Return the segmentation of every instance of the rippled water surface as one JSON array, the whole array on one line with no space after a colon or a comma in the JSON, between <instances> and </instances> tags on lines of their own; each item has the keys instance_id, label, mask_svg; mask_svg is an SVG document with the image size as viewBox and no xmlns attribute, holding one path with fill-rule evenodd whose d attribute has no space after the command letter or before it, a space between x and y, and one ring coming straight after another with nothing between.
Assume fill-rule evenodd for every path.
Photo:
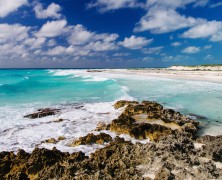
<instances>
[{"instance_id":1,"label":"rippled water surface","mask_svg":"<svg viewBox=\"0 0 222 180\"><path fill-rule=\"evenodd\" d=\"M15 150L22 148L31 151L37 144L46 139L52 137L56 138L60 136L65 136L66 140L56 145L58 149L65 151L76 151L76 149L66 147L69 140L84 135L93 130L99 121L109 122L113 119L118 116L120 112L113 109L112 105L115 101L120 99L137 100L153 100L162 104L166 107L173 108L187 115L196 115L201 123L202 128L202 133L215 135L222 134L222 113L221 109L222 105L222 84L196 81L180 80L165 79L149 77L145 77L141 75L129 75L123 71L121 74L101 72L87 72L87 70L0 70L0 146L0 151L5 150ZM52 107L61 108L62 112L57 115L34 120L25 119L23 116L44 107ZM54 120L62 117L65 121L58 123L53 123ZM77 147L82 150L88 151L87 147ZM51 145L42 145L43 147L50 146ZM77 108L81 105L82 108Z\"/></svg>"}]
</instances>

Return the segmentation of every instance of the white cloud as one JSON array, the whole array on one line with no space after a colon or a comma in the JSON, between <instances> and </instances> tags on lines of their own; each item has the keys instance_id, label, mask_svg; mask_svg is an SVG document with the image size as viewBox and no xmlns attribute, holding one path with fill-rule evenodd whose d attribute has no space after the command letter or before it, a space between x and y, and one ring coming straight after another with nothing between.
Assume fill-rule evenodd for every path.
<instances>
[{"instance_id":1,"label":"white cloud","mask_svg":"<svg viewBox=\"0 0 222 180\"><path fill-rule=\"evenodd\" d=\"M92 8L96 7L100 9L99 10L100 12L104 12L112 10L117 10L117 9L130 7L131 8L141 7L142 5L142 3L138 3L137 0L96 0L88 4L88 8Z\"/></svg>"},{"instance_id":2,"label":"white cloud","mask_svg":"<svg viewBox=\"0 0 222 180\"><path fill-rule=\"evenodd\" d=\"M23 26L19 24L15 24L11 25L7 24L0 24L0 40L1 42L5 42L9 40L18 41L20 41L28 37L28 32L30 28L25 26Z\"/></svg>"},{"instance_id":3,"label":"white cloud","mask_svg":"<svg viewBox=\"0 0 222 180\"><path fill-rule=\"evenodd\" d=\"M102 44L100 43L104 42L104 44L107 48L109 42L113 42L114 41L119 37L118 34L106 34L108 33L97 34L96 32L92 32L88 30L83 26L78 24L78 25L69 28L70 30L71 35L68 38L68 42L73 45L85 45L89 43L94 43L97 45ZM103 47L102 49L104 49ZM95 43L96 42L98 43Z\"/></svg>"},{"instance_id":4,"label":"white cloud","mask_svg":"<svg viewBox=\"0 0 222 180\"><path fill-rule=\"evenodd\" d=\"M58 19L62 16L61 15L59 12L61 11L61 7L58 4L52 3L45 9L43 9L43 7L41 3L38 3L34 8L35 14L37 18L41 19L50 18L50 17L53 18Z\"/></svg>"},{"instance_id":5,"label":"white cloud","mask_svg":"<svg viewBox=\"0 0 222 180\"><path fill-rule=\"evenodd\" d=\"M57 44L55 40L54 39L50 39L47 43L47 44L49 47L54 46Z\"/></svg>"},{"instance_id":6,"label":"white cloud","mask_svg":"<svg viewBox=\"0 0 222 180\"><path fill-rule=\"evenodd\" d=\"M162 46L158 46L158 47L145 48L141 51L145 54L159 54L164 47Z\"/></svg>"},{"instance_id":7,"label":"white cloud","mask_svg":"<svg viewBox=\"0 0 222 180\"><path fill-rule=\"evenodd\" d=\"M124 41L118 43L122 46L130 49L139 49L149 44L154 40L152 39L147 39L143 37L137 37L133 35L129 38L125 38Z\"/></svg>"},{"instance_id":8,"label":"white cloud","mask_svg":"<svg viewBox=\"0 0 222 180\"><path fill-rule=\"evenodd\" d=\"M213 4L209 7L214 8L221 6L222 6L222 2L218 2L218 3Z\"/></svg>"},{"instance_id":9,"label":"white cloud","mask_svg":"<svg viewBox=\"0 0 222 180\"><path fill-rule=\"evenodd\" d=\"M213 36L209 39L214 42L221 41L222 41L222 31L217 32L216 34L212 35Z\"/></svg>"},{"instance_id":10,"label":"white cloud","mask_svg":"<svg viewBox=\"0 0 222 180\"><path fill-rule=\"evenodd\" d=\"M171 43L171 45L172 46L176 47L181 46L181 43L179 42L175 42Z\"/></svg>"},{"instance_id":11,"label":"white cloud","mask_svg":"<svg viewBox=\"0 0 222 180\"><path fill-rule=\"evenodd\" d=\"M222 22L216 21L209 21L211 22L206 22L193 27L194 28L192 28L187 31L183 33L182 37L187 38L194 38L192 39L199 38L204 38L209 37L215 35L220 31L222 31Z\"/></svg>"},{"instance_id":12,"label":"white cloud","mask_svg":"<svg viewBox=\"0 0 222 180\"><path fill-rule=\"evenodd\" d=\"M151 61L155 59L152 57L145 57L141 60L146 61Z\"/></svg>"},{"instance_id":13,"label":"white cloud","mask_svg":"<svg viewBox=\"0 0 222 180\"><path fill-rule=\"evenodd\" d=\"M130 53L114 53L113 56L116 57L125 57L130 55Z\"/></svg>"},{"instance_id":14,"label":"white cloud","mask_svg":"<svg viewBox=\"0 0 222 180\"><path fill-rule=\"evenodd\" d=\"M91 42L83 48L94 51L104 51L113 50L117 49L117 45L116 47L115 43L111 42L102 41L98 41L94 42Z\"/></svg>"},{"instance_id":15,"label":"white cloud","mask_svg":"<svg viewBox=\"0 0 222 180\"><path fill-rule=\"evenodd\" d=\"M200 19L196 19L192 17L187 17L183 15L181 15L173 9L168 9L156 7L149 9L148 13L143 17L142 17L140 21L135 28L134 31L138 32L145 31L150 31L153 33L165 33L174 31L180 29L194 26L194 25L198 24L204 20Z\"/></svg>"},{"instance_id":16,"label":"white cloud","mask_svg":"<svg viewBox=\"0 0 222 180\"><path fill-rule=\"evenodd\" d=\"M92 32L88 30L83 26L79 24L78 25L71 27L69 27L70 35L68 38L68 42L72 45L78 46L82 46L82 49L94 51L105 51L117 49L117 47L115 43L115 40L120 36L117 34L110 34L106 33L98 34L96 32Z\"/></svg>"},{"instance_id":17,"label":"white cloud","mask_svg":"<svg viewBox=\"0 0 222 180\"><path fill-rule=\"evenodd\" d=\"M213 48L212 47L212 45L208 45L204 46L204 48L205 50Z\"/></svg>"},{"instance_id":18,"label":"white cloud","mask_svg":"<svg viewBox=\"0 0 222 180\"><path fill-rule=\"evenodd\" d=\"M186 5L194 2L198 0L160 0L162 1L158 0L148 0L147 3L148 6L161 6L169 8L171 8L175 9L179 7L183 7L186 6Z\"/></svg>"},{"instance_id":19,"label":"white cloud","mask_svg":"<svg viewBox=\"0 0 222 180\"><path fill-rule=\"evenodd\" d=\"M214 57L212 55L209 54L203 58L206 60L212 60Z\"/></svg>"},{"instance_id":20,"label":"white cloud","mask_svg":"<svg viewBox=\"0 0 222 180\"><path fill-rule=\"evenodd\" d=\"M58 46L52 49L48 50L47 54L51 56L62 55L70 54L74 53L75 49L74 50L73 46L66 47L60 46Z\"/></svg>"},{"instance_id":21,"label":"white cloud","mask_svg":"<svg viewBox=\"0 0 222 180\"><path fill-rule=\"evenodd\" d=\"M134 29L135 32L150 31L157 34L171 32L181 29L186 28L192 27L200 23L205 20L201 18L196 18L178 13L178 9L186 8L187 5L192 5L193 7L202 6L206 5L207 4L209 0L147 0L146 9L147 7L147 14L141 18Z\"/></svg>"},{"instance_id":22,"label":"white cloud","mask_svg":"<svg viewBox=\"0 0 222 180\"><path fill-rule=\"evenodd\" d=\"M198 0L200 1L196 1L196 4L195 2L194 7L201 6L202 7L207 5L209 1L210 0Z\"/></svg>"},{"instance_id":23,"label":"white cloud","mask_svg":"<svg viewBox=\"0 0 222 180\"><path fill-rule=\"evenodd\" d=\"M24 45L19 45L12 43L6 43L2 45L0 45L0 52L1 56L2 56L6 55L7 57L7 58L11 56L12 57L16 57L18 56L23 58L27 57L27 53L28 54L26 49Z\"/></svg>"},{"instance_id":24,"label":"white cloud","mask_svg":"<svg viewBox=\"0 0 222 180\"><path fill-rule=\"evenodd\" d=\"M181 52L189 54L194 54L200 52L200 48L195 46L191 46L186 48Z\"/></svg>"},{"instance_id":25,"label":"white cloud","mask_svg":"<svg viewBox=\"0 0 222 180\"><path fill-rule=\"evenodd\" d=\"M26 45L28 45L32 48L30 49L35 49L39 48L45 43L46 39L47 38L41 37L37 38L29 38L24 41L25 46Z\"/></svg>"},{"instance_id":26,"label":"white cloud","mask_svg":"<svg viewBox=\"0 0 222 180\"><path fill-rule=\"evenodd\" d=\"M46 24L45 23L42 27L36 34L37 37L55 37L61 35L65 30L65 26L67 25L67 21L65 20L59 20L57 21L53 21L49 22L49 20Z\"/></svg>"},{"instance_id":27,"label":"white cloud","mask_svg":"<svg viewBox=\"0 0 222 180\"><path fill-rule=\"evenodd\" d=\"M182 8L186 6L187 4L191 4L192 3L194 7L201 6L205 6L208 2L210 0L160 0L149 0L145 1L133 0L92 0L92 2L88 4L87 8L98 8L101 13L108 11L115 10L123 8L139 8L146 9L154 6L163 7L167 9L172 8L170 9Z\"/></svg>"},{"instance_id":28,"label":"white cloud","mask_svg":"<svg viewBox=\"0 0 222 180\"><path fill-rule=\"evenodd\" d=\"M87 43L94 37L94 33L90 32L91 31L86 30L86 28L81 25L77 24L79 25L74 26L71 30L71 35L68 39L68 42L73 45L83 45Z\"/></svg>"},{"instance_id":29,"label":"white cloud","mask_svg":"<svg viewBox=\"0 0 222 180\"><path fill-rule=\"evenodd\" d=\"M5 17L9 14L15 11L20 7L29 3L28 2L27 0L0 0L0 17Z\"/></svg>"},{"instance_id":30,"label":"white cloud","mask_svg":"<svg viewBox=\"0 0 222 180\"><path fill-rule=\"evenodd\" d=\"M160 7L164 7L168 9L170 8L171 9L183 8L187 5L189 4L193 4L194 7L201 6L205 6L208 2L210 0L160 0L162 1L158 0L148 0L147 2L147 6L149 7L156 6Z\"/></svg>"}]
</instances>

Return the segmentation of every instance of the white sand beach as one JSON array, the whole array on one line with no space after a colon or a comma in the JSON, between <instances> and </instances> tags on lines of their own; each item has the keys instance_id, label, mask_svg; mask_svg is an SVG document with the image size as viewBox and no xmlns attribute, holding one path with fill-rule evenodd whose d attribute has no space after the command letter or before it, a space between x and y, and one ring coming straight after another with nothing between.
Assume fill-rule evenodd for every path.
<instances>
[{"instance_id":1,"label":"white sand beach","mask_svg":"<svg viewBox=\"0 0 222 180\"><path fill-rule=\"evenodd\" d=\"M127 69L129 70L124 69L106 70L106 72L113 73L117 73L131 75L129 74L135 75L139 75L155 77L173 79L180 79L193 80L204 81L209 82L222 83L222 66L214 67L207 66L205 67L199 66L201 67L192 67L176 66L172 66L174 67L166 68L162 68L136 69Z\"/></svg>"}]
</instances>

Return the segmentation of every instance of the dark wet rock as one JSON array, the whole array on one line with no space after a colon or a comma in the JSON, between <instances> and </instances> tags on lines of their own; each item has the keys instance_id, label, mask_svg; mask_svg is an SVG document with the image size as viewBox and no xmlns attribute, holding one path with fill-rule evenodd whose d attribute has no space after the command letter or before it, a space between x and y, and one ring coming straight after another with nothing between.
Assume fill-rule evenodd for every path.
<instances>
[{"instance_id":1,"label":"dark wet rock","mask_svg":"<svg viewBox=\"0 0 222 180\"><path fill-rule=\"evenodd\" d=\"M115 132L119 134L127 134L137 139L143 139L150 138L151 140L155 140L159 139L160 136L164 136L170 134L172 134L172 130L171 129L157 124L142 123L138 124L134 122L136 122L133 118L125 116L122 116L117 119L112 121L111 125L110 126L110 130Z\"/></svg>"},{"instance_id":2,"label":"dark wet rock","mask_svg":"<svg viewBox=\"0 0 222 180\"><path fill-rule=\"evenodd\" d=\"M132 101L118 101L114 106L117 108L124 106L126 107L122 114L110 124L110 130L115 132L119 134L127 134L137 139L144 139L149 138L152 140L157 140L162 137L165 136L176 133L176 131L182 131L187 133L191 137L196 135L198 123L195 121L171 109L164 109L163 106L155 102L149 101L144 101L140 103Z\"/></svg>"},{"instance_id":3,"label":"dark wet rock","mask_svg":"<svg viewBox=\"0 0 222 180\"><path fill-rule=\"evenodd\" d=\"M99 124L98 122L97 128L94 130L97 131L110 130L110 124L107 125L107 124L100 122Z\"/></svg>"},{"instance_id":4,"label":"dark wet rock","mask_svg":"<svg viewBox=\"0 0 222 180\"><path fill-rule=\"evenodd\" d=\"M206 120L207 118L207 117L199 115L193 113L189 113L188 115L195 118L196 119L202 120Z\"/></svg>"},{"instance_id":5,"label":"dark wet rock","mask_svg":"<svg viewBox=\"0 0 222 180\"><path fill-rule=\"evenodd\" d=\"M33 113L25 116L23 117L33 119L40 118L44 117L58 114L61 110L62 109L54 109L47 108L43 109L38 109L36 113Z\"/></svg>"},{"instance_id":6,"label":"dark wet rock","mask_svg":"<svg viewBox=\"0 0 222 180\"><path fill-rule=\"evenodd\" d=\"M118 109L127 105L132 104L138 104L138 102L136 101L129 101L121 100L117 102L114 104L115 109Z\"/></svg>"},{"instance_id":7,"label":"dark wet rock","mask_svg":"<svg viewBox=\"0 0 222 180\"><path fill-rule=\"evenodd\" d=\"M171 180L175 179L175 175L171 173L172 172L168 169L164 167L162 168L160 168L157 172L155 176L155 180Z\"/></svg>"},{"instance_id":8,"label":"dark wet rock","mask_svg":"<svg viewBox=\"0 0 222 180\"><path fill-rule=\"evenodd\" d=\"M222 136L215 137L211 136L196 137L198 123L172 110L165 109L159 104L154 102L144 101L145 102L128 104L124 111L117 119L113 120L109 128L105 123L98 127L99 130L105 130L110 129L118 134L124 133L129 135L138 139L151 138L152 142L145 144L138 143L134 144L117 136L113 141L109 135L102 133L97 135L89 134L74 142L74 145L85 144L89 145L93 143L103 144L104 142L108 142L104 148L97 150L88 157L84 153L80 152L70 154L61 152L57 149L49 150L36 148L30 155L21 149L17 154L10 152L0 152L0 179L25 179L38 180L59 179L63 180L74 179L80 180L91 179L106 179L110 180L125 179L136 180L155 179L188 179L195 180L222 179L222 169L216 165L221 162ZM201 148L195 148L195 143L201 143L205 145ZM126 101L119 106L126 106Z\"/></svg>"},{"instance_id":9,"label":"dark wet rock","mask_svg":"<svg viewBox=\"0 0 222 180\"><path fill-rule=\"evenodd\" d=\"M86 145L89 144L102 144L107 143L111 141L112 141L112 137L110 135L103 133L99 133L101 134L96 135L92 133L89 134L83 137L81 137L77 140L70 144L70 146Z\"/></svg>"},{"instance_id":10,"label":"dark wet rock","mask_svg":"<svg viewBox=\"0 0 222 180\"><path fill-rule=\"evenodd\" d=\"M104 70L87 70L87 72L104 72Z\"/></svg>"},{"instance_id":11,"label":"dark wet rock","mask_svg":"<svg viewBox=\"0 0 222 180\"><path fill-rule=\"evenodd\" d=\"M203 162L199 159L201 157L194 148L192 139L183 136L179 137L179 135L170 135L159 141L154 143L142 144L133 144L118 137L103 148L98 150L89 157L87 157L81 152L71 154L67 153L63 153L55 149L51 150L41 149L36 149L30 154L20 151L19 154L15 155L9 152L8 153L4 152L0 153L1 160L6 167L6 169L0 168L0 179L29 179L71 179L137 179L141 180L150 178L144 178L144 174L154 174L156 179L204 179L221 179L222 175L221 170L217 168L211 161L207 162Z\"/></svg>"},{"instance_id":12,"label":"dark wet rock","mask_svg":"<svg viewBox=\"0 0 222 180\"><path fill-rule=\"evenodd\" d=\"M60 141L62 141L66 139L65 137L61 136L56 139L54 138L51 138L41 142L41 144L44 143L48 143L55 144L59 142Z\"/></svg>"},{"instance_id":13,"label":"dark wet rock","mask_svg":"<svg viewBox=\"0 0 222 180\"><path fill-rule=\"evenodd\" d=\"M206 145L202 148L204 148L201 153L205 155L207 157L213 160L218 162L222 162L222 136L211 136L207 135L205 136L200 137L197 139L197 143L198 142Z\"/></svg>"}]
</instances>

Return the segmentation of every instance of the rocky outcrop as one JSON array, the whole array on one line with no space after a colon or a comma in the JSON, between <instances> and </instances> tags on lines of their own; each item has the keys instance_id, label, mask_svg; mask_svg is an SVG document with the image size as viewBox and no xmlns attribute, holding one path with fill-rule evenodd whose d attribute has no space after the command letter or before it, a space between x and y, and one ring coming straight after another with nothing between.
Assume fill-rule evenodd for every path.
<instances>
[{"instance_id":1,"label":"rocky outcrop","mask_svg":"<svg viewBox=\"0 0 222 180\"><path fill-rule=\"evenodd\" d=\"M89 144L102 144L107 143L111 141L112 141L112 137L109 135L105 133L101 133L97 135L96 135L92 133L89 134L83 137L81 137L77 140L70 144L70 146L86 145Z\"/></svg>"},{"instance_id":2,"label":"rocky outcrop","mask_svg":"<svg viewBox=\"0 0 222 180\"><path fill-rule=\"evenodd\" d=\"M189 138L177 135L171 135L155 143L141 144L140 143L134 144L118 137L103 148L98 150L89 157L80 152L71 154L67 153L63 153L55 149L51 150L43 149L36 149L30 154L21 151L16 155L10 152L4 152L0 153L0 179L46 179L117 179L148 179L150 174L152 174L156 180L161 179L201 179L205 180L210 179L221 179L222 175L222 170L216 167L213 160L205 161L202 160L207 157L194 148L193 141ZM204 150L202 150L206 154L208 153Z\"/></svg>"},{"instance_id":3,"label":"rocky outcrop","mask_svg":"<svg viewBox=\"0 0 222 180\"><path fill-rule=\"evenodd\" d=\"M187 134L187 136L191 137L195 136L197 131L198 123L179 113L171 109L164 109L163 106L155 102L145 101L139 104L138 102L132 101L119 101L113 105L118 108L126 106L126 107L122 114L110 124L110 130L119 134L127 134L134 138L139 139L144 139L149 138L154 141L160 139L160 138L168 135L177 133L177 131L183 132Z\"/></svg>"},{"instance_id":4,"label":"rocky outcrop","mask_svg":"<svg viewBox=\"0 0 222 180\"><path fill-rule=\"evenodd\" d=\"M58 114L61 110L62 109L54 109L47 108L43 109L38 109L37 112L30 114L29 114L23 117L33 119L40 118L44 117Z\"/></svg>"},{"instance_id":5,"label":"rocky outcrop","mask_svg":"<svg viewBox=\"0 0 222 180\"><path fill-rule=\"evenodd\" d=\"M197 143L198 142L203 144L203 148L201 152L202 153L208 158L213 160L217 162L221 162L222 164L222 136L211 136L207 135L207 136L200 137L197 139ZM204 154L205 153L207 154Z\"/></svg>"},{"instance_id":6,"label":"rocky outcrop","mask_svg":"<svg viewBox=\"0 0 222 180\"><path fill-rule=\"evenodd\" d=\"M140 103L121 101L117 107L125 107L124 111L118 118L114 120L108 125L102 123L97 127L98 131L110 130L120 134L124 133L138 139L151 138L152 142L145 144L138 143L134 144L119 137L112 139L109 135L102 132L96 135L91 133L73 142L72 146L96 144L102 144L107 145L103 148L97 150L88 157L81 152L74 153L70 154L61 152L56 149L49 150L36 148L30 155L21 149L16 155L12 152L0 152L0 179L19 179L24 180L28 179L35 180L60 179L64 180L73 179L81 180L84 179L105 179L109 180L122 179L148 180L153 179L157 180L182 179L189 179L194 180L199 179L203 180L214 179L222 179L222 136L215 137L211 136L196 137L198 123L172 110L165 109L158 103L146 101ZM48 143L56 143L57 139L49 139Z\"/></svg>"},{"instance_id":7,"label":"rocky outcrop","mask_svg":"<svg viewBox=\"0 0 222 180\"><path fill-rule=\"evenodd\" d=\"M90 69L86 71L88 72L104 72L104 70L94 70L92 69L90 70Z\"/></svg>"},{"instance_id":8,"label":"rocky outcrop","mask_svg":"<svg viewBox=\"0 0 222 180\"><path fill-rule=\"evenodd\" d=\"M117 109L118 109L127 105L131 104L135 104L135 105L139 103L137 101L133 101L119 100L121 101L117 101L114 105L114 108Z\"/></svg>"},{"instance_id":9,"label":"rocky outcrop","mask_svg":"<svg viewBox=\"0 0 222 180\"><path fill-rule=\"evenodd\" d=\"M58 139L52 138L51 138L41 142L41 144L44 143L50 143L55 144L59 142L60 141L62 141L66 139L65 137L62 136L58 137Z\"/></svg>"}]
</instances>

